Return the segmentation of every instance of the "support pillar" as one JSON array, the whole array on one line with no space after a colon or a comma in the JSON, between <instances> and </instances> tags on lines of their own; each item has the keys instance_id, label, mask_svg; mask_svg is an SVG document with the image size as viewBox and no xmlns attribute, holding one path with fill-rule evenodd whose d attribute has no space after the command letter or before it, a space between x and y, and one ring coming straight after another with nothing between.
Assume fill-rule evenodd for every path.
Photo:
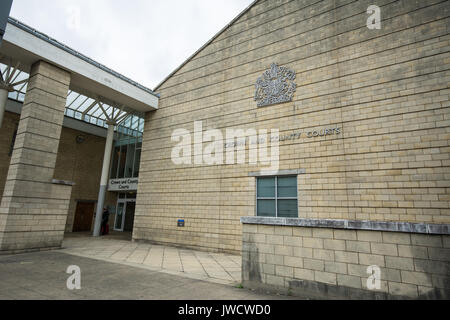
<instances>
[{"instance_id":1,"label":"support pillar","mask_svg":"<svg viewBox=\"0 0 450 320\"><path fill-rule=\"evenodd\" d=\"M69 73L46 62L40 61L32 66L26 95L21 114L15 145L10 164L0 208L0 254L52 248L57 248L61 246L63 238L72 188L71 186L54 180L54 172L63 121L67 95L71 77Z\"/></svg>"},{"instance_id":2,"label":"support pillar","mask_svg":"<svg viewBox=\"0 0 450 320\"><path fill-rule=\"evenodd\" d=\"M104 203L108 185L109 173L112 149L114 140L114 128L116 123L112 121L107 121L108 126L107 137L105 146L105 150L102 169L100 188L98 198L94 228L93 236L96 237L100 236L101 225L103 212Z\"/></svg>"}]
</instances>

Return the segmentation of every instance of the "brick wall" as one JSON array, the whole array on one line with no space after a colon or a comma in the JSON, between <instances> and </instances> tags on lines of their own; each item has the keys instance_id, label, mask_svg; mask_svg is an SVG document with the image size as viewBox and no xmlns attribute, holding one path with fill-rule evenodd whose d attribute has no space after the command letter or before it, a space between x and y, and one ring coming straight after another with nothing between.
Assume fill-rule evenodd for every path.
<instances>
[{"instance_id":1,"label":"brick wall","mask_svg":"<svg viewBox=\"0 0 450 320\"><path fill-rule=\"evenodd\" d=\"M242 279L245 287L263 288L311 297L324 298L419 298L448 299L450 295L450 235L434 235L371 231L260 225L243 224L243 252ZM381 268L381 289L368 291L367 284L368 277L367 268L373 264Z\"/></svg>"},{"instance_id":2,"label":"brick wall","mask_svg":"<svg viewBox=\"0 0 450 320\"><path fill-rule=\"evenodd\" d=\"M449 174L449 112L450 46L448 1L434 0L419 1L365 0L284 1L260 0L156 89L161 95L159 110L146 115L134 238L198 248L206 250L241 252L241 228L239 217L255 215L255 178L248 173L260 170L262 166L244 165L175 165L171 160L171 150L177 144L170 140L174 130L183 128L193 133L193 121L203 121L203 130L232 128L249 129L279 129L281 135L338 127L342 129L342 134L280 142L280 169L305 169L306 174L299 176L299 216L305 218L362 219L366 220L450 223ZM256 79L274 62L295 70L297 89L292 102L258 109L253 99ZM373 3L381 7L382 30L370 30L366 27L367 9ZM177 228L177 218L185 218L186 228Z\"/></svg>"}]
</instances>

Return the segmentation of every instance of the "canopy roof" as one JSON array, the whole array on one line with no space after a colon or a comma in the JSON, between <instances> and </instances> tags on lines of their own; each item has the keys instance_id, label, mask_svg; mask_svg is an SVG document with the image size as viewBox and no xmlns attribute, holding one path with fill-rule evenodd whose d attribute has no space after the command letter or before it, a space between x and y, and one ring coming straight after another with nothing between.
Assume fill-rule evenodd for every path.
<instances>
[{"instance_id":1,"label":"canopy roof","mask_svg":"<svg viewBox=\"0 0 450 320\"><path fill-rule=\"evenodd\" d=\"M65 115L69 117L107 129L109 120L114 122L121 131L129 131L130 135L142 135L144 124L143 118L145 112L157 110L159 98L153 91L76 51L56 40L15 19L9 17L6 31L0 51L0 70L3 76L0 80L6 83L9 88L13 87L14 91L9 93L9 98L20 102L24 101L27 88L27 79L32 65L38 61L46 61L71 73L71 81L67 97Z\"/></svg>"},{"instance_id":2,"label":"canopy roof","mask_svg":"<svg viewBox=\"0 0 450 320\"><path fill-rule=\"evenodd\" d=\"M113 118L118 119L117 123L119 132L135 136L141 136L143 131L144 125L143 114L137 111L131 110L125 111L122 108L113 106L86 96L69 89L67 97L66 104L65 115L72 118L86 122L90 124L105 128L108 127L107 120ZM23 103L24 101L27 88L27 82L25 82L29 76L27 72L16 70L13 76L15 79L13 83L20 83L14 86L14 91L9 93L9 98ZM0 63L0 71L4 79L9 71L10 74L14 69L13 67Z\"/></svg>"}]
</instances>

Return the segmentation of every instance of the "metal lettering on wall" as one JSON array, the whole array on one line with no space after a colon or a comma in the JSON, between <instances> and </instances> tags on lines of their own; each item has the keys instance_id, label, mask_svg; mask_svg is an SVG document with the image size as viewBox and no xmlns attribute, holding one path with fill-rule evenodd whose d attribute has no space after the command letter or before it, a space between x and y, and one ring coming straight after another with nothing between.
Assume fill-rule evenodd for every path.
<instances>
[{"instance_id":1,"label":"metal lettering on wall","mask_svg":"<svg viewBox=\"0 0 450 320\"><path fill-rule=\"evenodd\" d=\"M302 138L306 138L310 139L314 138L325 137L335 135L340 135L342 132L342 128L338 127L333 128L308 129L303 132L301 131L295 132L291 134L287 134L269 137L268 139L261 137L254 137L252 138L246 137L243 139L237 139L240 141L235 141L223 144L225 149L232 148L240 146L262 144L275 141L283 142L288 141L298 140Z\"/></svg>"},{"instance_id":2,"label":"metal lettering on wall","mask_svg":"<svg viewBox=\"0 0 450 320\"><path fill-rule=\"evenodd\" d=\"M275 62L270 66L270 70L265 71L261 77L257 79L256 86L255 96L254 100L257 101L257 106L260 107L292 101L293 96L296 89L296 84L294 81L296 77L295 71L283 66L278 66Z\"/></svg>"}]
</instances>

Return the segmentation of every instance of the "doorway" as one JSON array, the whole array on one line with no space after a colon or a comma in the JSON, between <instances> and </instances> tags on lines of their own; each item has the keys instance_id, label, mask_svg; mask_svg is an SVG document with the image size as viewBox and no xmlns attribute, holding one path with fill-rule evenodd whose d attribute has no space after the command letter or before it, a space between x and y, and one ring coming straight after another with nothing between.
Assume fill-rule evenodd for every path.
<instances>
[{"instance_id":1,"label":"doorway","mask_svg":"<svg viewBox=\"0 0 450 320\"><path fill-rule=\"evenodd\" d=\"M77 202L73 227L73 232L87 232L91 231L91 229L93 218L95 206L95 202Z\"/></svg>"},{"instance_id":2,"label":"doorway","mask_svg":"<svg viewBox=\"0 0 450 320\"><path fill-rule=\"evenodd\" d=\"M134 219L136 203L136 199L119 199L118 202L115 219L114 226L114 231L128 232L133 232Z\"/></svg>"}]
</instances>

